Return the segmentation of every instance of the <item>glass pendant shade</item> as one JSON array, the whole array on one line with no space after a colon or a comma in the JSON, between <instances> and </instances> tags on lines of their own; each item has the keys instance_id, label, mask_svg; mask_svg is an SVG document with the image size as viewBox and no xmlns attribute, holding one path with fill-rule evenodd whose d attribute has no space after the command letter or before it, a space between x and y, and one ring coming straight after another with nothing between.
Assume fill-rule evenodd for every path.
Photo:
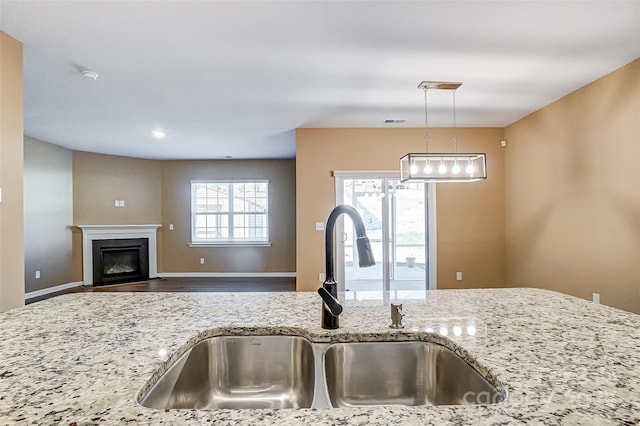
<instances>
[{"instance_id":1,"label":"glass pendant shade","mask_svg":"<svg viewBox=\"0 0 640 426\"><path fill-rule=\"evenodd\" d=\"M483 153L408 153L400 159L400 172L401 182L413 181L430 182L472 182L486 179L486 155Z\"/></svg>"}]
</instances>

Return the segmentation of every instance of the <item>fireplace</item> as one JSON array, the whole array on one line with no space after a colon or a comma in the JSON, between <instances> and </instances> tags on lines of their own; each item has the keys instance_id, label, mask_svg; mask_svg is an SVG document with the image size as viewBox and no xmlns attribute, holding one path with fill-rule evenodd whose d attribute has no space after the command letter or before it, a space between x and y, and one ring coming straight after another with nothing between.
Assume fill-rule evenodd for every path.
<instances>
[{"instance_id":1,"label":"fireplace","mask_svg":"<svg viewBox=\"0 0 640 426\"><path fill-rule=\"evenodd\" d=\"M101 239L92 241L93 275L93 285L99 285L147 280L149 279L149 238L128 238L126 239Z\"/></svg>"},{"instance_id":2,"label":"fireplace","mask_svg":"<svg viewBox=\"0 0 640 426\"><path fill-rule=\"evenodd\" d=\"M83 277L83 285L91 287L94 283L94 259L93 242L101 240L114 240L143 239L147 239L147 248L148 262L141 267L146 268L149 279L153 279L157 277L157 240L156 235L157 229L162 225L156 224L146 224L142 225L134 224L129 225L75 225L82 230L82 255ZM96 269L100 269L99 263Z\"/></svg>"}]
</instances>

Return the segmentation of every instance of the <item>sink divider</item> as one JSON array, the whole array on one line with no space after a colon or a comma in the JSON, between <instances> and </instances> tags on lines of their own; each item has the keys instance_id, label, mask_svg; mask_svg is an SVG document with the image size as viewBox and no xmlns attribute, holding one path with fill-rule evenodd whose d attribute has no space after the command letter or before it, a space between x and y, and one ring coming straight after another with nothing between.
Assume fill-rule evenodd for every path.
<instances>
[{"instance_id":1,"label":"sink divider","mask_svg":"<svg viewBox=\"0 0 640 426\"><path fill-rule=\"evenodd\" d=\"M314 394L311 408L324 409L333 408L330 399L328 392L326 380L324 372L324 352L331 343L312 343L312 348L314 356Z\"/></svg>"}]
</instances>

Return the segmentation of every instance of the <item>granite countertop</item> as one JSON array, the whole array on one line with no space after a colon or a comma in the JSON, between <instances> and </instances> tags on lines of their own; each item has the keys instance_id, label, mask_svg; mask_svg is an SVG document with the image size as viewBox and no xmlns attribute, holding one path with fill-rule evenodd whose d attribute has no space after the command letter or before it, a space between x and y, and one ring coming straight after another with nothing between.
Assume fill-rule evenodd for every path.
<instances>
[{"instance_id":1,"label":"granite countertop","mask_svg":"<svg viewBox=\"0 0 640 426\"><path fill-rule=\"evenodd\" d=\"M554 292L535 289L488 289L394 292L351 292L341 295L345 306L339 330L330 331L320 328L320 299L316 293L80 293L65 295L0 314L0 424L169 424L240 423L256 425L341 424L381 425L396 424L640 424L640 316ZM384 340L408 339L440 341L451 348L461 350L471 362L484 366L510 393L506 402L491 405L317 409L250 410L155 410L138 406L135 396L157 370L186 348L187 341L230 332L240 334L299 333L313 341ZM389 301L404 303L406 329L398 331L389 328Z\"/></svg>"}]
</instances>

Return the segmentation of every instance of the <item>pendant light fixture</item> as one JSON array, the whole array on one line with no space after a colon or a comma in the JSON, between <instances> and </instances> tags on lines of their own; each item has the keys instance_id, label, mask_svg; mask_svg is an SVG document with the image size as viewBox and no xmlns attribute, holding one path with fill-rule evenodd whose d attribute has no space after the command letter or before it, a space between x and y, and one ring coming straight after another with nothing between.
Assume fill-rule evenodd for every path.
<instances>
[{"instance_id":1,"label":"pendant light fixture","mask_svg":"<svg viewBox=\"0 0 640 426\"><path fill-rule=\"evenodd\" d=\"M454 82L443 82L423 81L417 87L423 89L425 102L425 137L426 153L408 153L400 159L400 170L401 182L431 182L435 183L448 182L472 182L486 179L486 153L457 153L457 146L456 121L455 93L462 83ZM448 90L452 92L453 96L453 152L447 153L429 153L428 107L427 96L428 90Z\"/></svg>"}]
</instances>

